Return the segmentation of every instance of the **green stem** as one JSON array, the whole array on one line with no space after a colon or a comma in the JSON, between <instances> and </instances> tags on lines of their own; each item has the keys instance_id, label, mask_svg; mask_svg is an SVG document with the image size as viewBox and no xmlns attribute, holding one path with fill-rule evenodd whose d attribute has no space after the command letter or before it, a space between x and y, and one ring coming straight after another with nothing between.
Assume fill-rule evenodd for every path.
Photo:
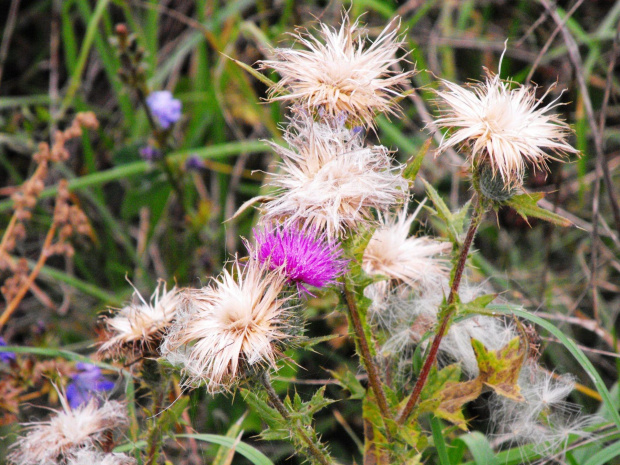
<instances>
[{"instance_id":1,"label":"green stem","mask_svg":"<svg viewBox=\"0 0 620 465\"><path fill-rule=\"evenodd\" d=\"M454 275L451 284L450 293L447 302L443 307L444 311L437 331L413 390L405 406L401 412L397 420L397 424L403 425L415 407L418 401L431 369L437 357L440 344L448 329L457 307L453 305L460 285L469 252L479 225L484 215L486 208L479 194L475 194L475 207L465 239L461 248Z\"/></svg>"},{"instance_id":2,"label":"green stem","mask_svg":"<svg viewBox=\"0 0 620 465\"><path fill-rule=\"evenodd\" d=\"M151 413L153 420L150 431L148 432L147 441L148 446L147 453L147 457L145 461L145 465L155 465L160 454L161 446L163 442L162 428L165 421L167 420L166 415L162 408L165 398L168 392L168 384L160 366L154 360L146 360L143 366L143 378L148 387L152 390L153 400L153 405Z\"/></svg>"},{"instance_id":3,"label":"green stem","mask_svg":"<svg viewBox=\"0 0 620 465\"><path fill-rule=\"evenodd\" d=\"M309 453L314 460L322 465L331 465L333 463L320 444L318 444L305 432L304 427L299 425L297 421L292 419L289 411L280 398L273 387L270 380L269 374L266 373L260 377L261 382L266 391L271 404L290 425L294 429L296 434L305 442Z\"/></svg>"}]
</instances>

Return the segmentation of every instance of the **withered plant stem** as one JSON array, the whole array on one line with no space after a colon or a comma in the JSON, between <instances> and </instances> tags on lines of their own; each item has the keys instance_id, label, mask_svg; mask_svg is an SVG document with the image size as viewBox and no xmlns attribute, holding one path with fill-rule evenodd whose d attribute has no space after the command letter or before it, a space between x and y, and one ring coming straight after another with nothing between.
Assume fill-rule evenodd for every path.
<instances>
[{"instance_id":1,"label":"withered plant stem","mask_svg":"<svg viewBox=\"0 0 620 465\"><path fill-rule=\"evenodd\" d=\"M2 328L16 309L31 286L34 282L44 265L49 255L49 248L51 245L56 232L56 225L54 222L48 231L48 232L41 250L41 253L37 262L27 279L20 287L16 295L9 303L0 317L0 328Z\"/></svg>"},{"instance_id":2,"label":"withered plant stem","mask_svg":"<svg viewBox=\"0 0 620 465\"><path fill-rule=\"evenodd\" d=\"M439 348L440 344L448 329L457 307L453 305L458 292L469 252L479 225L485 213L486 209L479 194L475 194L474 210L465 239L461 247L460 254L456 266L454 276L452 280L448 299L445 305L443 314L431 346L415 385L411 394L405 406L396 421L398 425L404 424L417 404L422 390L426 383L431 369L437 358Z\"/></svg>"},{"instance_id":3,"label":"withered plant stem","mask_svg":"<svg viewBox=\"0 0 620 465\"><path fill-rule=\"evenodd\" d=\"M290 422L292 421L288 410L273 387L268 373L264 373L260 378L261 384L265 389L271 404L280 414L284 419ZM317 463L324 465L332 465L333 463L321 448L306 433L302 428L295 424L296 425L291 425L295 430L294 434L298 434L301 438L308 446L308 450Z\"/></svg>"},{"instance_id":4,"label":"withered plant stem","mask_svg":"<svg viewBox=\"0 0 620 465\"><path fill-rule=\"evenodd\" d=\"M378 405L384 418L389 419L393 418L386 399L385 393L382 386L382 382L376 365L373 360L368 341L362 325L354 295L344 282L343 292L353 327L358 340L361 353L361 358L368 375L369 383L377 400Z\"/></svg>"}]
</instances>

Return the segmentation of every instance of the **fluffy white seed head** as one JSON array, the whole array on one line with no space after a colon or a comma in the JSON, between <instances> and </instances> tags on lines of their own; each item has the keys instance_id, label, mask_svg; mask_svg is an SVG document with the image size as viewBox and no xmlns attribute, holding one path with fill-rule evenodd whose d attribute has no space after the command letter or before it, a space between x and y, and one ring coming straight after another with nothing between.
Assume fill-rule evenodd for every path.
<instances>
[{"instance_id":1,"label":"fluffy white seed head","mask_svg":"<svg viewBox=\"0 0 620 465\"><path fill-rule=\"evenodd\" d=\"M426 237L410 237L410 230L417 212L411 215L407 215L407 203L398 214L386 215L380 215L380 221L364 252L362 266L365 272L371 275L383 275L397 282L406 284L410 286L439 284L441 280L447 276L449 271L449 261L441 256L451 250L451 244L447 242L442 242Z\"/></svg>"},{"instance_id":2,"label":"fluffy white seed head","mask_svg":"<svg viewBox=\"0 0 620 465\"><path fill-rule=\"evenodd\" d=\"M302 48L278 48L273 51L274 59L261 62L262 68L273 68L282 78L270 91L271 100L293 102L314 113L322 111L333 117L345 114L353 120L372 127L375 113L395 113L398 109L393 100L401 96L400 89L414 73L394 71L403 59L395 56L404 43L398 35L399 19L391 21L373 43L368 44L367 35L356 20L352 25L346 15L338 31L320 22L317 38L304 30L299 30L293 36Z\"/></svg>"},{"instance_id":3,"label":"fluffy white seed head","mask_svg":"<svg viewBox=\"0 0 620 465\"><path fill-rule=\"evenodd\" d=\"M571 437L587 437L591 434L584 429L599 421L596 416L582 414L580 407L565 400L574 388L574 379L568 375L554 375L531 361L523 366L519 379L520 391L526 401L517 402L495 394L491 397L490 410L490 425L497 442L511 442L519 445L532 444L542 456L561 453L566 447Z\"/></svg>"},{"instance_id":4,"label":"fluffy white seed head","mask_svg":"<svg viewBox=\"0 0 620 465\"><path fill-rule=\"evenodd\" d=\"M285 275L276 271L270 271L251 260L245 267L235 263L233 273L226 270L210 285L201 289L186 290L183 296L184 303L176 322L170 329L162 346L162 353L172 363L180 366L185 377L184 385L195 386L205 382L208 392L228 391L240 377L244 369L266 365L274 366L281 346L291 337L288 333L288 299L279 296L287 280Z\"/></svg>"},{"instance_id":5,"label":"fluffy white seed head","mask_svg":"<svg viewBox=\"0 0 620 465\"><path fill-rule=\"evenodd\" d=\"M526 164L530 164L535 168L548 170L547 160L561 160L568 154L579 152L566 141L572 130L557 114L550 113L559 105L557 99L546 105L536 98L536 87L513 85L513 83L501 80L499 76L488 72L485 81L465 87L443 80L444 89L437 92L442 108L442 116L435 122L438 127L450 129L441 142L438 153L452 147L467 145L470 149L469 159L474 167L490 166L494 176L499 175L507 189L522 185Z\"/></svg>"},{"instance_id":6,"label":"fluffy white seed head","mask_svg":"<svg viewBox=\"0 0 620 465\"><path fill-rule=\"evenodd\" d=\"M96 450L86 449L82 449L75 454L67 463L67 465L135 465L137 460L122 453L103 453Z\"/></svg>"},{"instance_id":7,"label":"fluffy white seed head","mask_svg":"<svg viewBox=\"0 0 620 465\"><path fill-rule=\"evenodd\" d=\"M372 315L374 319L381 322L389 336L382 348L383 353L388 356L405 359L411 356L416 346L421 343L426 332L431 330L437 325L437 313L445 296L449 294L449 282L445 278L440 285L413 290L407 286L402 286L391 291L381 314ZM466 376L473 377L478 375L478 365L471 343L472 338L479 340L489 350L498 350L505 346L516 334L514 328L501 319L478 315L453 323L439 346L439 359L446 363L458 362ZM462 284L459 293L461 300L466 303L485 293L485 287ZM428 340L422 343L428 344Z\"/></svg>"},{"instance_id":8,"label":"fluffy white seed head","mask_svg":"<svg viewBox=\"0 0 620 465\"><path fill-rule=\"evenodd\" d=\"M92 448L109 439L109 434L120 428L125 427L128 423L125 406L117 401L106 401L99 407L97 401L93 399L88 403L76 409L71 410L65 398L61 396L63 410L56 412L49 420L25 424L26 434L20 438L11 446L13 450L8 457L9 464L18 465L55 465L61 461L71 458L83 448Z\"/></svg>"},{"instance_id":9,"label":"fluffy white seed head","mask_svg":"<svg viewBox=\"0 0 620 465\"><path fill-rule=\"evenodd\" d=\"M292 120L285 137L290 148L284 148L272 143L273 148L282 158L280 173L273 175L272 185L279 189L276 198L264 205L266 220L283 219L290 224L299 223L325 230L332 237L346 234L347 230L375 220L372 210L386 211L393 205L404 200L407 196L408 184L401 175L403 167L393 165L387 149L382 146L365 147L361 138L333 120L328 124L315 122L308 116L299 115L297 119Z\"/></svg>"},{"instance_id":10,"label":"fluffy white seed head","mask_svg":"<svg viewBox=\"0 0 620 465\"><path fill-rule=\"evenodd\" d=\"M139 301L128 305L119 310L114 316L103 319L109 336L99 349L101 355L115 358L132 355L142 355L156 353L161 339L167 327L171 325L176 316L179 303L178 292L176 286L167 292L165 282L160 281L148 303L136 289L134 295L138 297Z\"/></svg>"}]
</instances>

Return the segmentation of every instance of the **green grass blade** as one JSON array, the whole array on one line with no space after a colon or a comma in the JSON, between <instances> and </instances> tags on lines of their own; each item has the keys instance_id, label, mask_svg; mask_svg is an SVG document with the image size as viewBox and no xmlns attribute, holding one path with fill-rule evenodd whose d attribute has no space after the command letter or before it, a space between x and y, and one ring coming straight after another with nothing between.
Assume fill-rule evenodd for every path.
<instances>
[{"instance_id":1,"label":"green grass blade","mask_svg":"<svg viewBox=\"0 0 620 465\"><path fill-rule=\"evenodd\" d=\"M454 441L457 442L461 442L466 445L473 457L475 465L500 465L486 437L481 432L473 432L461 436Z\"/></svg>"},{"instance_id":2,"label":"green grass blade","mask_svg":"<svg viewBox=\"0 0 620 465\"><path fill-rule=\"evenodd\" d=\"M41 269L40 276L49 278L66 284L76 289L85 294L96 298L108 305L117 306L122 305L123 300L113 294L109 293L97 286L86 282L59 270L46 265ZM28 260L28 264L30 269L34 267L36 263L34 260Z\"/></svg>"},{"instance_id":3,"label":"green grass blade","mask_svg":"<svg viewBox=\"0 0 620 465\"><path fill-rule=\"evenodd\" d=\"M131 373L126 370L104 362L92 359L87 356L81 355L65 349L57 348L25 347L27 346L10 346L0 346L0 353L7 352L18 354L28 354L52 357L61 357L71 361L88 363L97 366L97 367L121 373L126 376L132 376Z\"/></svg>"},{"instance_id":4,"label":"green grass blade","mask_svg":"<svg viewBox=\"0 0 620 465\"><path fill-rule=\"evenodd\" d=\"M260 451L249 445L242 442L235 444L235 439L226 436L210 434L183 434L179 435L176 435L175 438L193 438L198 440L229 447L235 447L236 452L237 452L249 460L255 465L274 465L272 461Z\"/></svg>"},{"instance_id":5,"label":"green grass blade","mask_svg":"<svg viewBox=\"0 0 620 465\"><path fill-rule=\"evenodd\" d=\"M255 153L267 151L267 146L264 142L255 140L226 143L199 149L192 149L175 152L169 155L169 158L172 163L182 163L188 155L194 155L200 158L211 158L236 155L242 153ZM152 169L152 165L144 161L137 161L112 168L108 170L95 173L70 180L68 184L69 190L74 191L88 187L101 185L113 181L143 174ZM46 189L41 192L40 198L48 198L54 196L57 191L57 187L53 186ZM13 200L9 199L0 202L0 213L9 210L13 204Z\"/></svg>"},{"instance_id":6,"label":"green grass blade","mask_svg":"<svg viewBox=\"0 0 620 465\"><path fill-rule=\"evenodd\" d=\"M606 447L592 456L592 457L585 462L584 465L603 465L607 464L612 463L612 459L620 456L620 440Z\"/></svg>"},{"instance_id":7,"label":"green grass blade","mask_svg":"<svg viewBox=\"0 0 620 465\"><path fill-rule=\"evenodd\" d=\"M45 105L49 105L50 101L50 95L27 95L29 96L9 97L8 96L0 98L0 110L10 109L12 108L26 106Z\"/></svg>"},{"instance_id":8,"label":"green grass blade","mask_svg":"<svg viewBox=\"0 0 620 465\"><path fill-rule=\"evenodd\" d=\"M443 434L443 430L440 419L433 415L431 415L430 421L431 425L432 435L434 440L434 444L438 455L440 464L443 465L451 465L450 458L449 460L447 448Z\"/></svg>"},{"instance_id":9,"label":"green grass blade","mask_svg":"<svg viewBox=\"0 0 620 465\"><path fill-rule=\"evenodd\" d=\"M105 12L110 0L99 0L91 18L88 24L78 59L77 64L71 77L67 92L63 100L61 109L59 113L62 115L70 105L76 93L80 86L82 74L84 70L97 30L99 22Z\"/></svg>"}]
</instances>

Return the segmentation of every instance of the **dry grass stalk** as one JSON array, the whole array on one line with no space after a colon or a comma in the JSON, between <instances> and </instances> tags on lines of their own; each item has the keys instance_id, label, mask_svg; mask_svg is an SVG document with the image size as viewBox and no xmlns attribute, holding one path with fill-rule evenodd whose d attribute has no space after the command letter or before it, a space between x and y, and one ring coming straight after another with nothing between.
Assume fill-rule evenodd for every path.
<instances>
[{"instance_id":1,"label":"dry grass stalk","mask_svg":"<svg viewBox=\"0 0 620 465\"><path fill-rule=\"evenodd\" d=\"M91 235L90 225L85 215L77 205L70 205L70 196L67 180L61 180L58 185L52 224L45 238L37 263L28 275L28 263L23 259L16 261L10 254L14 249L18 241L23 240L27 234L26 223L32 216L32 212L45 186L50 163L66 161L70 155L65 145L67 141L81 136L83 128L94 129L98 127L98 122L93 112L77 113L70 127L63 131L57 131L54 138L54 143L51 147L46 143L39 144L39 150L32 156L38 166L30 178L25 181L11 197L14 201L13 214L0 243L0 270L9 270L11 275L4 283L1 290L8 304L0 318L0 329L16 309L28 290L34 288L36 292L42 292L33 284L46 261L52 255L73 256L74 250L68 239L74 234Z\"/></svg>"}]
</instances>

